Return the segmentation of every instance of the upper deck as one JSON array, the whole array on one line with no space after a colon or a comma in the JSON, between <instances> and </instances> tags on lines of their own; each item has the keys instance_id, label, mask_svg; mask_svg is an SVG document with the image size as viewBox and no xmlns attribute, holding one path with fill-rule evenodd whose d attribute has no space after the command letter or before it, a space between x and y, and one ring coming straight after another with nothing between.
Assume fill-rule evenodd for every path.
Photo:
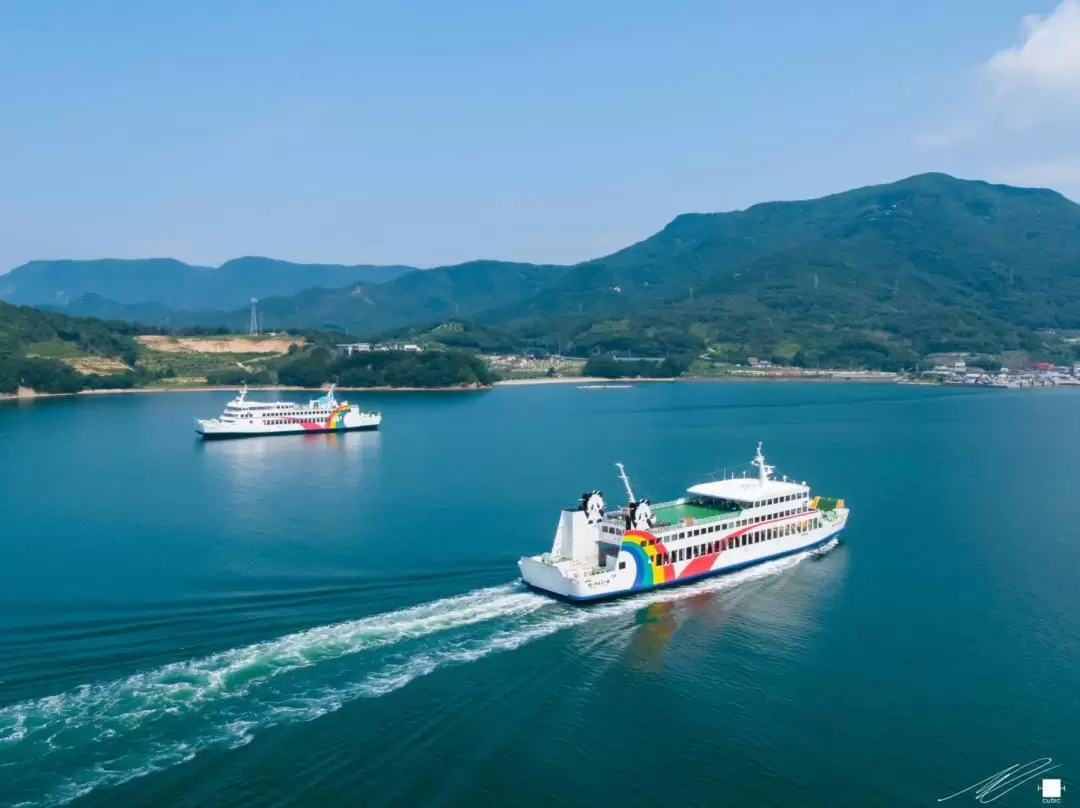
<instances>
[{"instance_id":1,"label":"upper deck","mask_svg":"<svg viewBox=\"0 0 1080 808\"><path fill-rule=\"evenodd\" d=\"M645 519L655 532L665 532L690 525L717 524L723 529L733 529L753 523L792 516L811 510L809 486L804 482L771 479L774 467L766 464L759 443L757 454L751 464L759 469L756 476L733 477L691 486L683 498L658 504L648 511ZM644 524L636 510L640 503L635 503L625 472L620 468L631 504L625 508L603 514L601 532L610 535L621 535L622 530L634 520L639 526Z\"/></svg>"},{"instance_id":2,"label":"upper deck","mask_svg":"<svg viewBox=\"0 0 1080 808\"><path fill-rule=\"evenodd\" d=\"M732 478L695 485L688 489L688 495L744 503L761 503L807 492L809 488L806 484L793 481L767 479L763 481L758 478L742 477L744 478Z\"/></svg>"}]
</instances>

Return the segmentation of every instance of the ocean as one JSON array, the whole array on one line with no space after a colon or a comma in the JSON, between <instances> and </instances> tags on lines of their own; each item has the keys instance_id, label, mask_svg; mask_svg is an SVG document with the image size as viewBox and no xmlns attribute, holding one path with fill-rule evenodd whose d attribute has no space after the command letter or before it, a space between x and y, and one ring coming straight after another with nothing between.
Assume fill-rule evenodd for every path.
<instances>
[{"instance_id":1,"label":"ocean","mask_svg":"<svg viewBox=\"0 0 1080 808\"><path fill-rule=\"evenodd\" d=\"M984 391L872 383L641 383L625 390L552 385L474 392L350 393L345 397L385 415L381 432L199 442L191 418L219 413L229 394L204 392L76 397L0 404L0 806L546 806L927 806L1015 765L1050 757L1067 803L1080 769L1080 523L1075 496L1080 475L1080 390ZM613 463L623 462L638 494L660 502L701 481L746 467L759 440L778 471L845 500L852 514L839 544L822 556L799 555L679 588L583 607L556 603L521 586L515 559L549 549L560 508L575 506L582 492L600 488L611 505L624 499ZM1039 805L1041 774L1002 795L995 805ZM978 804L972 790L941 804Z\"/></svg>"}]
</instances>

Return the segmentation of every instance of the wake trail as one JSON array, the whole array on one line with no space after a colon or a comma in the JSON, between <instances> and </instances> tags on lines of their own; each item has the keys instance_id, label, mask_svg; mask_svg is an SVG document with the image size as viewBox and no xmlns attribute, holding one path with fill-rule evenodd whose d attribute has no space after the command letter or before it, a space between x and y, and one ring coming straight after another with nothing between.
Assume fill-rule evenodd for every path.
<instances>
[{"instance_id":1,"label":"wake trail","mask_svg":"<svg viewBox=\"0 0 1080 808\"><path fill-rule=\"evenodd\" d=\"M631 614L651 603L672 601L707 592L716 592L783 572L810 556L805 553L696 583L585 607L561 604L526 589L517 581L362 619L318 627L194 660L182 661L130 676L0 708L0 784L25 770L14 805L58 806L96 789L114 785L182 763L208 747L236 747L251 741L253 731L281 724L312 720L357 699L381 697L442 668L466 664L572 627ZM319 665L377 649L394 653L388 658L375 654L373 669L344 684L320 673ZM285 675L303 669L310 672L296 681ZM33 760L43 766L20 766Z\"/></svg>"}]
</instances>

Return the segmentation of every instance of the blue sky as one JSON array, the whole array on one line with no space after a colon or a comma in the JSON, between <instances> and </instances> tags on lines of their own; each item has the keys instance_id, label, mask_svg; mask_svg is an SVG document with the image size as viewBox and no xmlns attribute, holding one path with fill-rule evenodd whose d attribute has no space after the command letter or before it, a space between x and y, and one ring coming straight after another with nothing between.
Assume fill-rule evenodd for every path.
<instances>
[{"instance_id":1,"label":"blue sky","mask_svg":"<svg viewBox=\"0 0 1080 808\"><path fill-rule=\"evenodd\" d=\"M773 198L804 198L935 169L966 177L1051 186L1080 200L1080 0L909 0L899 3L714 0L493 2L136 2L0 0L0 272L35 258L172 256L207 265L250 253L300 261L437 265L482 258L568 263L605 254L651 234L680 212L730 210Z\"/></svg>"}]
</instances>

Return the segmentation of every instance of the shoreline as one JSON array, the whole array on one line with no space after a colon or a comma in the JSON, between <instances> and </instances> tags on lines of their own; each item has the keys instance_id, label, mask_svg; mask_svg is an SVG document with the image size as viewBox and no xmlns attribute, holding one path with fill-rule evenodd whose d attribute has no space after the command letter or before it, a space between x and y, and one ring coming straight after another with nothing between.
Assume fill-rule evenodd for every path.
<instances>
[{"instance_id":1,"label":"shoreline","mask_svg":"<svg viewBox=\"0 0 1080 808\"><path fill-rule=\"evenodd\" d=\"M0 394L0 401L27 401L44 398L131 394L200 392L237 392L241 386L220 386L198 385L180 387L156 386L125 388L112 388L85 390L69 393L55 393L39 392L25 388L14 394ZM335 391L355 392L360 391L385 392L478 392L493 389L492 387L477 386L429 387L360 387L336 386ZM316 388L282 385L249 386L249 392L267 391L272 392L297 391L326 392L327 387Z\"/></svg>"},{"instance_id":2,"label":"shoreline","mask_svg":"<svg viewBox=\"0 0 1080 808\"><path fill-rule=\"evenodd\" d=\"M780 382L819 382L898 383L899 379L874 377L798 376L730 376L716 377L689 376L685 377L657 377L612 379L600 377L547 377L500 380L489 386L413 387L363 387L337 386L335 390L349 392L479 392L505 387L563 384L591 385L596 384L683 383ZM0 401L27 401L44 398L108 395L199 392L234 392L240 389L239 385L197 385L193 386L156 386L83 390L71 393L48 393L22 388L15 394L0 394ZM248 386L250 391L289 392L304 391L319 392L328 389L281 385Z\"/></svg>"}]
</instances>

